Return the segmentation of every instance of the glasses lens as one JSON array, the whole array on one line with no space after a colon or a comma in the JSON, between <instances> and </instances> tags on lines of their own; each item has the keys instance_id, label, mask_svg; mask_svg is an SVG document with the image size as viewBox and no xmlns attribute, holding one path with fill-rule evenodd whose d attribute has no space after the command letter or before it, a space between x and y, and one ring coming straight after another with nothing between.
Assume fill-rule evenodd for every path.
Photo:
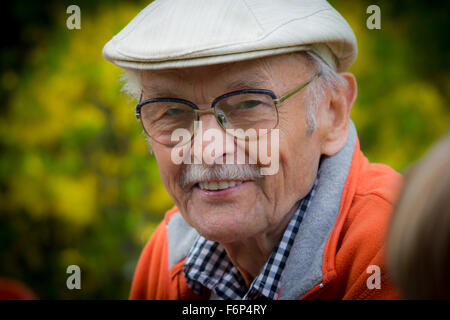
<instances>
[{"instance_id":1,"label":"glasses lens","mask_svg":"<svg viewBox=\"0 0 450 320\"><path fill-rule=\"evenodd\" d=\"M274 103L272 97L267 94L261 93L242 93L225 98L219 101L215 107L217 116L222 118L218 120L225 129L235 129L234 132L248 131L246 135L250 134L249 129L254 129L254 134L259 135L267 133L268 130L275 128L278 120L277 115L277 111Z\"/></svg>"},{"instance_id":2,"label":"glasses lens","mask_svg":"<svg viewBox=\"0 0 450 320\"><path fill-rule=\"evenodd\" d=\"M192 135L195 117L195 113L191 107L185 104L177 102L151 102L142 106L141 111L141 121L145 131L151 138L162 144L173 146L180 142L179 136L173 135L177 129L187 130Z\"/></svg>"}]
</instances>

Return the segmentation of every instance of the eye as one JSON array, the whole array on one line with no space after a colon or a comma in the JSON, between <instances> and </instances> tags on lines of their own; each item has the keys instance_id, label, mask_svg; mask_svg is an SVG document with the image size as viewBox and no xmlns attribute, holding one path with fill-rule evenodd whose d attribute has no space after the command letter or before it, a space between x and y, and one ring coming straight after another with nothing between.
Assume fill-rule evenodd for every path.
<instances>
[{"instance_id":1,"label":"eye","mask_svg":"<svg viewBox=\"0 0 450 320\"><path fill-rule=\"evenodd\" d=\"M250 109L255 107L261 104L262 102L258 100L245 100L247 101L243 101L239 102L238 107L241 109Z\"/></svg>"},{"instance_id":2,"label":"eye","mask_svg":"<svg viewBox=\"0 0 450 320\"><path fill-rule=\"evenodd\" d=\"M185 110L177 108L169 108L165 113L165 115L173 116L182 114L186 112Z\"/></svg>"},{"instance_id":3,"label":"eye","mask_svg":"<svg viewBox=\"0 0 450 320\"><path fill-rule=\"evenodd\" d=\"M222 110L218 110L216 111L217 113L217 119L220 123L222 126L226 128L228 124L228 122L227 118L225 114Z\"/></svg>"}]
</instances>

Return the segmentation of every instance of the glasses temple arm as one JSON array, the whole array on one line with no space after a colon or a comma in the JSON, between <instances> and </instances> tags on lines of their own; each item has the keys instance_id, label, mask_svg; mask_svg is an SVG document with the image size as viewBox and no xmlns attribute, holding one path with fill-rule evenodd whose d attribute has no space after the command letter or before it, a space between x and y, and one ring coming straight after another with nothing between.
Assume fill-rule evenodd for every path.
<instances>
[{"instance_id":1,"label":"glasses temple arm","mask_svg":"<svg viewBox=\"0 0 450 320\"><path fill-rule=\"evenodd\" d=\"M311 77L308 81L293 89L287 93L283 96L279 98L274 100L276 104L280 104L290 97L295 94L308 85L317 78L321 76L322 75L322 71L319 71Z\"/></svg>"},{"instance_id":2,"label":"glasses temple arm","mask_svg":"<svg viewBox=\"0 0 450 320\"><path fill-rule=\"evenodd\" d=\"M136 106L135 117L138 119L140 119L140 109L139 104L141 103L143 95L143 90L141 89L140 97L139 98L138 105Z\"/></svg>"}]
</instances>

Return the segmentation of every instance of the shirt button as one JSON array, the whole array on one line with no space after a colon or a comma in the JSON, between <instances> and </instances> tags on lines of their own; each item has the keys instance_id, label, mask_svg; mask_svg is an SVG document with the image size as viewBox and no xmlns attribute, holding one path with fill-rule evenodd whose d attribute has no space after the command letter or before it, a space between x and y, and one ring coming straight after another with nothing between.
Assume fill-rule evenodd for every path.
<instances>
[{"instance_id":1,"label":"shirt button","mask_svg":"<svg viewBox=\"0 0 450 320\"><path fill-rule=\"evenodd\" d=\"M322 288L324 287L323 283L320 283L319 287L320 285L320 288Z\"/></svg>"}]
</instances>

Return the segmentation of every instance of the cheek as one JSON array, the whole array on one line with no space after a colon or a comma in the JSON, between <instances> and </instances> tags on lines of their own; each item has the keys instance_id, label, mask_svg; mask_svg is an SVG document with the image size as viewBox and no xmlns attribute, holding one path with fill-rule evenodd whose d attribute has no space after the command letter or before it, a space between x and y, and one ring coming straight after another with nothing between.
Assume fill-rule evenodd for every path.
<instances>
[{"instance_id":1,"label":"cheek","mask_svg":"<svg viewBox=\"0 0 450 320\"><path fill-rule=\"evenodd\" d=\"M320 157L320 142L316 132L310 135L306 134L306 125L295 128L290 123L290 127L280 128L280 173L282 176L285 191L296 194L300 197L305 196L311 186L314 182L317 173L317 169ZM305 122L301 118L299 122Z\"/></svg>"},{"instance_id":2,"label":"cheek","mask_svg":"<svg viewBox=\"0 0 450 320\"><path fill-rule=\"evenodd\" d=\"M154 154L157 162L160 175L163 183L166 189L174 201L176 201L179 199L181 192L178 182L178 178L181 170L181 166L174 164L171 159L171 155L170 150L161 149L157 147L153 149Z\"/></svg>"},{"instance_id":3,"label":"cheek","mask_svg":"<svg viewBox=\"0 0 450 320\"><path fill-rule=\"evenodd\" d=\"M280 109L280 118L279 122L280 134L280 159L297 159L289 162L303 163L304 167L308 167L308 162L315 158L320 157L318 154L320 151L320 140L318 135L317 128L313 133L308 133L308 127L306 117L306 111L304 105L297 103L299 104L286 105L284 110Z\"/></svg>"}]
</instances>

